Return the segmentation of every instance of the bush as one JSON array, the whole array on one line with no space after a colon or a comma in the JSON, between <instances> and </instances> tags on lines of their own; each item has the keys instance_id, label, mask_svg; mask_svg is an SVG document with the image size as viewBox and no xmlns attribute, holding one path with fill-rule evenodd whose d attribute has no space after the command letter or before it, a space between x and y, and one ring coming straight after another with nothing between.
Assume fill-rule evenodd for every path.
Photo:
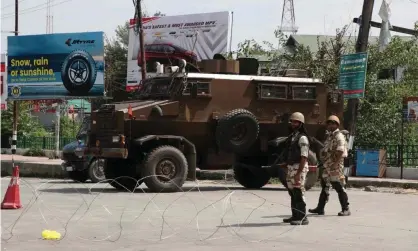
<instances>
[{"instance_id":1,"label":"bush","mask_svg":"<svg viewBox=\"0 0 418 251\"><path fill-rule=\"evenodd\" d=\"M27 156L40 157L45 157L46 155L43 149L39 148L31 148L23 154L23 156Z\"/></svg>"}]
</instances>

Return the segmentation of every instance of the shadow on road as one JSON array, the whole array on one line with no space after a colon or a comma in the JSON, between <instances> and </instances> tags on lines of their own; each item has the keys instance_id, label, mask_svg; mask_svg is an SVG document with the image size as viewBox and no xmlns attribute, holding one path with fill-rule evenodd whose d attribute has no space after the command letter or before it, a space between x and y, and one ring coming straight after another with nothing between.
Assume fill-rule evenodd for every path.
<instances>
[{"instance_id":1,"label":"shadow on road","mask_svg":"<svg viewBox=\"0 0 418 251\"><path fill-rule=\"evenodd\" d=\"M267 218L265 219L274 218L286 218L290 217L290 213L287 215L280 215L264 216L260 217L263 218ZM308 218L313 217L337 217L338 215L334 214L336 215L325 215L309 214L308 212Z\"/></svg>"},{"instance_id":2,"label":"shadow on road","mask_svg":"<svg viewBox=\"0 0 418 251\"><path fill-rule=\"evenodd\" d=\"M282 226L288 226L291 224L280 222L275 222L273 223L251 223L235 224L231 224L219 226L217 227L221 228L240 227L265 227Z\"/></svg>"}]
</instances>

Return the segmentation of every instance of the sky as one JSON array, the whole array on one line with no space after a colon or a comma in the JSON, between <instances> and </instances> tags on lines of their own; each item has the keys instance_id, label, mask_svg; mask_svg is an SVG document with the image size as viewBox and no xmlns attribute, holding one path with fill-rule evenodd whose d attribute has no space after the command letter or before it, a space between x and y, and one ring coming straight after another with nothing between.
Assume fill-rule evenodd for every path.
<instances>
[{"instance_id":1,"label":"sky","mask_svg":"<svg viewBox=\"0 0 418 251\"><path fill-rule=\"evenodd\" d=\"M274 30L280 25L283 0L143 0L144 9L151 15L157 11L170 15L226 11L234 11L234 22L232 44L233 51L239 42L252 38L260 42L265 40L277 45L277 40L274 36ZM53 32L58 33L94 31L104 31L109 38L115 36L114 28L133 17L134 11L132 0L52 0ZM355 24L351 24L352 18L360 16L363 0L294 0L296 24L299 28L298 34L334 35L336 29L351 23L350 29L353 34L358 30ZM19 25L20 35L42 34L46 32L46 0L19 0ZM390 22L394 25L413 29L414 22L418 20L418 0L391 0L390 5L392 14ZM14 30L14 0L1 0L1 29L2 33L1 46L1 52L4 53L7 49L7 36L14 34L6 33ZM375 6L372 20L382 22L378 14L382 0L375 0ZM372 35L378 35L380 30L373 28Z\"/></svg>"}]
</instances>

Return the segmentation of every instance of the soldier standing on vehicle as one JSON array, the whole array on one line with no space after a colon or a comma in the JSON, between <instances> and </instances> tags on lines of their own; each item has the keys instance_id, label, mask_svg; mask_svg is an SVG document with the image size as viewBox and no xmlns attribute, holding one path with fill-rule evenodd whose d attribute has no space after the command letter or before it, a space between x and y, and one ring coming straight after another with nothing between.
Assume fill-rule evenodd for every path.
<instances>
[{"instance_id":1,"label":"soldier standing on vehicle","mask_svg":"<svg viewBox=\"0 0 418 251\"><path fill-rule=\"evenodd\" d=\"M348 216L351 214L349 207L348 196L345 189L344 158L347 154L347 146L345 137L339 129L340 123L339 118L333 115L328 118L327 123L328 131L330 132L325 142L321 155L322 161L324 168L321 179L321 183L322 189L319 197L318 206L314 209L309 209L309 212L314 214L325 215L324 209L329 197L330 183L337 192L342 209L343 210L337 214L340 216Z\"/></svg>"},{"instance_id":2,"label":"soldier standing on vehicle","mask_svg":"<svg viewBox=\"0 0 418 251\"><path fill-rule=\"evenodd\" d=\"M306 205L304 196L305 190L304 186L308 168L309 140L308 137L307 132L304 126L305 121L303 113L295 112L290 117L290 128L292 132L289 136L286 142L286 150L285 163L281 165L287 165L287 174L286 179L287 187L291 199L292 217L283 220L283 222L293 225L307 225L309 222L306 216Z\"/></svg>"}]
</instances>

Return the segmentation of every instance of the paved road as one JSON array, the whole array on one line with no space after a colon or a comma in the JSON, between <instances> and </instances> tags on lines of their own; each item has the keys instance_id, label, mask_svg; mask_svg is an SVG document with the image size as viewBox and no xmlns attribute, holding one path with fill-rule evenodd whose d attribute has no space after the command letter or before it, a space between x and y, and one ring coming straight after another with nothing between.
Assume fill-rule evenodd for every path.
<instances>
[{"instance_id":1,"label":"paved road","mask_svg":"<svg viewBox=\"0 0 418 251\"><path fill-rule=\"evenodd\" d=\"M244 191L236 187L217 184L204 184L200 186L200 192L196 189L190 192L170 194L134 193L117 192L103 184L98 184L89 195L89 188L94 184L84 184L66 183L61 181L30 179L21 179L22 204L24 208L17 210L2 210L2 250L83 250L115 251L120 250L180 250L184 251L228 250L303 250L341 251L346 250L417 250L418 242L418 195L369 192L357 190L349 190L352 212L352 217L338 217L334 215L340 210L336 194L332 194L327 210L328 215L320 217L310 217L310 225L293 227L282 223L282 218L289 214L287 192L276 186L257 191ZM64 237L60 242L41 240L41 233L43 229L55 230L61 233ZM315 189L307 193L308 206L315 206L319 191ZM8 180L2 180L2 196L4 195ZM40 195L36 199L30 187ZM193 187L194 183L188 183L185 189Z\"/></svg>"}]
</instances>

